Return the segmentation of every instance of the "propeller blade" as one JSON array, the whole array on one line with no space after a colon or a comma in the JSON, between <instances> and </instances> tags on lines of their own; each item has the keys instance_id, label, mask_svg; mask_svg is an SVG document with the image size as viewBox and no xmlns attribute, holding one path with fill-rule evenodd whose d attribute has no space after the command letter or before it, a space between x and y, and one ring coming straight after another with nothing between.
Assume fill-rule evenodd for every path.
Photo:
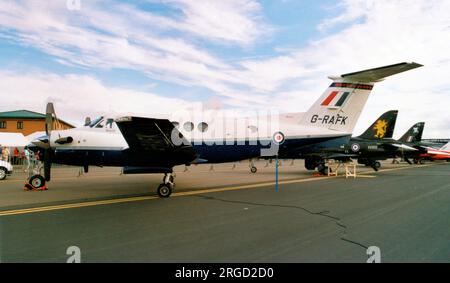
<instances>
[{"instance_id":1,"label":"propeller blade","mask_svg":"<svg viewBox=\"0 0 450 283\"><path fill-rule=\"evenodd\" d=\"M57 120L55 111L53 103L49 102L47 105L46 110L46 125L45 125L48 144L44 151L44 155L43 159L44 165L44 177L47 182L51 180L52 151L51 144L51 132L53 131L55 122Z\"/></svg>"},{"instance_id":2,"label":"propeller blade","mask_svg":"<svg viewBox=\"0 0 450 283\"><path fill-rule=\"evenodd\" d=\"M51 180L51 167L52 163L51 158L52 153L50 148L44 150L44 177L47 182Z\"/></svg>"},{"instance_id":3,"label":"propeller blade","mask_svg":"<svg viewBox=\"0 0 450 283\"><path fill-rule=\"evenodd\" d=\"M53 130L53 126L54 122L53 120L55 112L53 103L48 103L46 109L46 132L47 136L50 136L51 131Z\"/></svg>"}]
</instances>

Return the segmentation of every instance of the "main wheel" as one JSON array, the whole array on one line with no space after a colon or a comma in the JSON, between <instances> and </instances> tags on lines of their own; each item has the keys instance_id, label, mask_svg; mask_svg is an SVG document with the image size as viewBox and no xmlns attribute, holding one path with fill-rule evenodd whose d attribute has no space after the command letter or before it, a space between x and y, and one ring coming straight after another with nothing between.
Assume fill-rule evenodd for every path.
<instances>
[{"instance_id":1,"label":"main wheel","mask_svg":"<svg viewBox=\"0 0 450 283\"><path fill-rule=\"evenodd\" d=\"M171 195L172 191L172 185L170 184L160 184L157 189L157 191L158 195L162 198L167 198Z\"/></svg>"},{"instance_id":2,"label":"main wheel","mask_svg":"<svg viewBox=\"0 0 450 283\"><path fill-rule=\"evenodd\" d=\"M7 173L7 169L3 167L0 167L0 180L2 180L6 179Z\"/></svg>"},{"instance_id":3,"label":"main wheel","mask_svg":"<svg viewBox=\"0 0 450 283\"><path fill-rule=\"evenodd\" d=\"M45 186L46 182L44 177L41 175L35 175L31 177L28 182L34 189L39 189Z\"/></svg>"},{"instance_id":4,"label":"main wheel","mask_svg":"<svg viewBox=\"0 0 450 283\"><path fill-rule=\"evenodd\" d=\"M253 173L256 173L257 171L257 167L253 166L252 166L250 170L252 174Z\"/></svg>"},{"instance_id":5,"label":"main wheel","mask_svg":"<svg viewBox=\"0 0 450 283\"><path fill-rule=\"evenodd\" d=\"M375 167L373 168L379 169L381 167L381 163L377 161L375 162L374 162L373 166Z\"/></svg>"}]
</instances>

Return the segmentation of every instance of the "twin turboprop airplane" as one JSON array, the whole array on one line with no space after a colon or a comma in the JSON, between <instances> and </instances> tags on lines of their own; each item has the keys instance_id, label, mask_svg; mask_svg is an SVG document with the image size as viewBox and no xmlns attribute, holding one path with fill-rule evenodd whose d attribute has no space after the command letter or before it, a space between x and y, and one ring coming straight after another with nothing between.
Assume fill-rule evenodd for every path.
<instances>
[{"instance_id":1,"label":"twin turboprop airplane","mask_svg":"<svg viewBox=\"0 0 450 283\"><path fill-rule=\"evenodd\" d=\"M292 154L299 155L313 151L319 148L338 147L348 142L374 84L389 76L423 66L416 63L400 63L393 65L330 77L334 81L306 113L296 113L278 116L276 127L268 127L267 122L260 119L244 118L236 118L228 119L213 117L202 120L186 116L175 119L162 119L127 116L118 118L102 117L83 127L67 130L51 130L55 117L52 103L47 108L47 123L46 135L34 141L33 144L44 149L44 177L37 175L32 177L28 182L36 189L50 180L51 163L83 166L87 172L89 165L100 166L121 166L125 174L142 173L165 173L162 183L157 187L157 192L160 197L170 197L174 184L173 167L179 165L232 162L265 156L282 156Z\"/></svg>"}]
</instances>

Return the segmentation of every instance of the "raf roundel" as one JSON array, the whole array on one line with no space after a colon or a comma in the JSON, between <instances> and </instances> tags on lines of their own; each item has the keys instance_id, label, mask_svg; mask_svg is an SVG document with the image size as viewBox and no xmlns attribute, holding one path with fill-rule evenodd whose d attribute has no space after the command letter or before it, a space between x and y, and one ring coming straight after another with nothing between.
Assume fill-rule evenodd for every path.
<instances>
[{"instance_id":1,"label":"raf roundel","mask_svg":"<svg viewBox=\"0 0 450 283\"><path fill-rule=\"evenodd\" d=\"M360 149L360 145L356 143L354 144L353 145L352 143L351 148L353 152L358 152Z\"/></svg>"},{"instance_id":2,"label":"raf roundel","mask_svg":"<svg viewBox=\"0 0 450 283\"><path fill-rule=\"evenodd\" d=\"M273 136L273 141L277 144L281 144L285 141L285 137L283 133L281 132L276 132Z\"/></svg>"}]
</instances>

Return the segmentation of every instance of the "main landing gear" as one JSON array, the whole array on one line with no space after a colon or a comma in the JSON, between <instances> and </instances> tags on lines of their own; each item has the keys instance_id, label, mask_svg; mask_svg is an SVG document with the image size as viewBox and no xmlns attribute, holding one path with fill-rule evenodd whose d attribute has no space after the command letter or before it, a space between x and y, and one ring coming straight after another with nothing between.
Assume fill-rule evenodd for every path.
<instances>
[{"instance_id":1,"label":"main landing gear","mask_svg":"<svg viewBox=\"0 0 450 283\"><path fill-rule=\"evenodd\" d=\"M250 159L250 165L249 163L250 172L254 174L257 172L257 168L254 163L254 160L252 159Z\"/></svg>"},{"instance_id":2,"label":"main landing gear","mask_svg":"<svg viewBox=\"0 0 450 283\"><path fill-rule=\"evenodd\" d=\"M163 182L158 186L157 191L158 195L162 198L167 198L171 195L175 185L174 184L174 174L172 173L167 173L164 175Z\"/></svg>"}]
</instances>

